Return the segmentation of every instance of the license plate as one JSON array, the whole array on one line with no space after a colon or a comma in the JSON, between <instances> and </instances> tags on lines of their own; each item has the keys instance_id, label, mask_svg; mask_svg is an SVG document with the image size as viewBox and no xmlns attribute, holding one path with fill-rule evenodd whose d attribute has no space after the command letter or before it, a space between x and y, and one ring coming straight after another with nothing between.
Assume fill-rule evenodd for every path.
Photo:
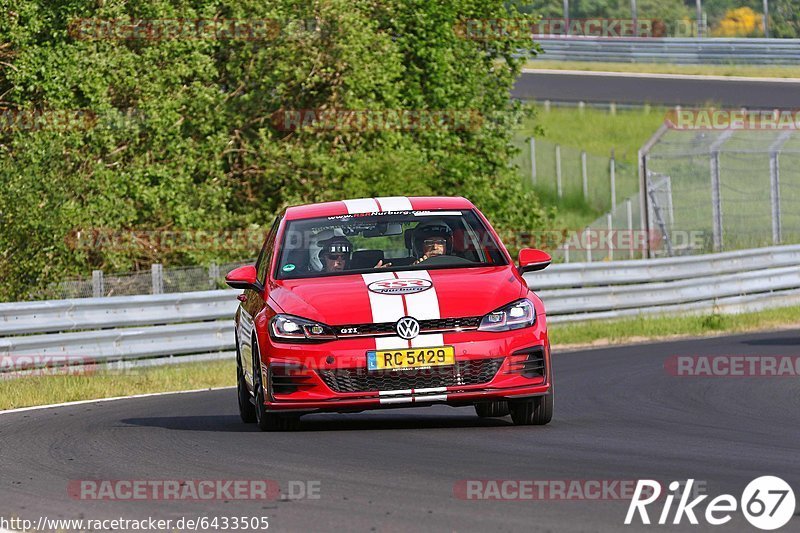
<instances>
[{"instance_id":1,"label":"license plate","mask_svg":"<svg viewBox=\"0 0 800 533\"><path fill-rule=\"evenodd\" d=\"M455 351L453 346L444 346L440 347L433 347L369 351L367 353L368 370L393 370L450 365L455 365Z\"/></svg>"}]
</instances>

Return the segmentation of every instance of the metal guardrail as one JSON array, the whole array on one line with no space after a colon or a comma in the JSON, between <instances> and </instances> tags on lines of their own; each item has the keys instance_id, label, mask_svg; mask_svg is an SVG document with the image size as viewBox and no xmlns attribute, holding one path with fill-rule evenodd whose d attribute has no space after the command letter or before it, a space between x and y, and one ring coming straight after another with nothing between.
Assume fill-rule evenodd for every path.
<instances>
[{"instance_id":1,"label":"metal guardrail","mask_svg":"<svg viewBox=\"0 0 800 533\"><path fill-rule=\"evenodd\" d=\"M726 38L636 38L562 37L544 38L538 37L534 39L541 45L545 53L539 57L546 60L612 62L641 62L687 64L753 64L800 65L800 39Z\"/></svg>"},{"instance_id":2,"label":"metal guardrail","mask_svg":"<svg viewBox=\"0 0 800 533\"><path fill-rule=\"evenodd\" d=\"M550 323L567 322L671 313L736 312L800 304L800 246L794 245L708 255L646 260L553 265L546 271L525 274L525 279L544 301ZM178 362L229 357L234 347L233 315L238 304L231 289L166 295L130 296L0 304L0 357L63 358L80 362ZM7 368L0 364L0 372Z\"/></svg>"},{"instance_id":3,"label":"metal guardrail","mask_svg":"<svg viewBox=\"0 0 800 533\"><path fill-rule=\"evenodd\" d=\"M93 298L85 298L17 303L0 303L0 336L36 333L44 333L163 324L211 320L232 316L237 303L229 289L186 293Z\"/></svg>"},{"instance_id":4,"label":"metal guardrail","mask_svg":"<svg viewBox=\"0 0 800 533\"><path fill-rule=\"evenodd\" d=\"M662 258L647 260L625 260L615 261L611 264L604 262L556 264L543 271L524 275L531 289L538 293L550 289L604 286L620 286L714 276L774 268L800 265L800 245L790 245L720 253L716 254Z\"/></svg>"}]
</instances>

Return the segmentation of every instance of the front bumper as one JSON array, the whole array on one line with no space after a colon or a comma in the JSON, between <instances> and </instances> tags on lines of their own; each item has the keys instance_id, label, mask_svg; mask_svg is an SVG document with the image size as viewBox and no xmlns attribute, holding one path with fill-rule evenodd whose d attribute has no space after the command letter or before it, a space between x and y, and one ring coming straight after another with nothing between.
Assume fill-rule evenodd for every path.
<instances>
[{"instance_id":1,"label":"front bumper","mask_svg":"<svg viewBox=\"0 0 800 533\"><path fill-rule=\"evenodd\" d=\"M441 403L457 406L492 400L512 399L544 395L550 392L552 385L551 362L544 315L532 327L506 332L489 332L467 331L443 334L443 344L454 346L456 353L456 367L438 367L407 373L383 373L375 380L376 374L367 371L366 352L375 349L375 338L343 339L320 344L298 344L276 343L265 334L259 336L263 375L268 377L266 408L272 411L327 412L354 411L379 408L420 406Z\"/></svg>"}]
</instances>

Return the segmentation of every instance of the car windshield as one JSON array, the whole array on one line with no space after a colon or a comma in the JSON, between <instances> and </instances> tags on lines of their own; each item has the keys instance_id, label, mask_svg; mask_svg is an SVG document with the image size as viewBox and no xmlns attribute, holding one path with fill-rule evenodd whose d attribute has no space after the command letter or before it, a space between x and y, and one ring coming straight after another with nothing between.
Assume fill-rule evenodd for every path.
<instances>
[{"instance_id":1,"label":"car windshield","mask_svg":"<svg viewBox=\"0 0 800 533\"><path fill-rule=\"evenodd\" d=\"M283 236L280 258L274 274L277 279L292 279L367 272L507 265L507 261L495 240L473 210L428 210L424 211L404 211L346 215L289 221Z\"/></svg>"}]
</instances>

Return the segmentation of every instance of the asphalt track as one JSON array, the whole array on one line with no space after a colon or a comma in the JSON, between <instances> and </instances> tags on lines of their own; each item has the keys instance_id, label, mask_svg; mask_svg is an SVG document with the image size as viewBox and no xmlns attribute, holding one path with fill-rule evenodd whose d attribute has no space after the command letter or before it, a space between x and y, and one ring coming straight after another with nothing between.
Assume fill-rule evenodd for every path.
<instances>
[{"instance_id":1,"label":"asphalt track","mask_svg":"<svg viewBox=\"0 0 800 533\"><path fill-rule=\"evenodd\" d=\"M714 105L728 107L745 107L751 109L800 109L800 81L740 78L742 77L656 75L647 74L527 70L518 79L512 92L512 97L527 100L599 103L699 106Z\"/></svg>"},{"instance_id":2,"label":"asphalt track","mask_svg":"<svg viewBox=\"0 0 800 533\"><path fill-rule=\"evenodd\" d=\"M665 358L674 355L797 355L800 351L800 330L591 350L554 355L557 390L554 421L546 427L514 427L508 419L479 420L471 409L441 406L340 415L307 415L299 433L262 433L238 420L234 389L82 405L0 415L0 499L3 516L83 518L178 518L182 516L269 515L270 531L636 531L709 530L703 526L623 526L627 501L479 501L454 498L454 483L467 479L603 480L658 479L664 481L692 479L703 480L711 497L727 492L738 498L749 480L769 473L784 478L797 492L800 487L800 382L797 377L745 378L671 377L664 369ZM83 501L68 497L67 482L82 479L273 479L284 489L290 480L320 481L320 499L257 502ZM712 528L719 531L755 531L738 512L728 525ZM798 515L780 531L800 531Z\"/></svg>"}]
</instances>

